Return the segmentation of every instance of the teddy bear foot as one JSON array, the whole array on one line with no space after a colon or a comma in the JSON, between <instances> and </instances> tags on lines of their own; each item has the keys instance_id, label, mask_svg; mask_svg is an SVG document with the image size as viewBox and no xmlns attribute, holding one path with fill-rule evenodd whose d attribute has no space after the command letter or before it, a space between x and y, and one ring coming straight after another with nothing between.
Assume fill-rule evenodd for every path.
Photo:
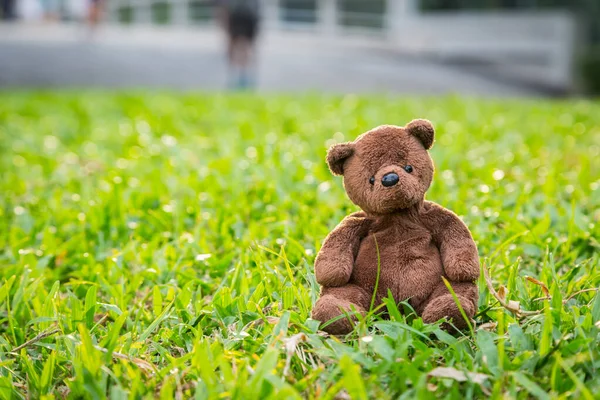
<instances>
[{"instance_id":1,"label":"teddy bear foot","mask_svg":"<svg viewBox=\"0 0 600 400\"><path fill-rule=\"evenodd\" d=\"M321 329L330 334L337 335L341 335L349 333L353 330L354 323L357 317L351 315L357 311L363 314L365 310L361 307L349 301L337 298L332 295L323 295L316 303L313 309L312 318L321 322L323 325Z\"/></svg>"},{"instance_id":2,"label":"teddy bear foot","mask_svg":"<svg viewBox=\"0 0 600 400\"><path fill-rule=\"evenodd\" d=\"M453 325L444 323L442 327L447 330L453 330L452 325L458 329L461 330L467 328L468 325L457 306L453 297L451 294L446 294L431 300L425 307L422 314L422 318L425 323L433 323L438 321L443 318L447 318ZM468 299L460 295L456 295L466 315L470 319L472 319L475 313L475 306L472 300Z\"/></svg>"}]
</instances>

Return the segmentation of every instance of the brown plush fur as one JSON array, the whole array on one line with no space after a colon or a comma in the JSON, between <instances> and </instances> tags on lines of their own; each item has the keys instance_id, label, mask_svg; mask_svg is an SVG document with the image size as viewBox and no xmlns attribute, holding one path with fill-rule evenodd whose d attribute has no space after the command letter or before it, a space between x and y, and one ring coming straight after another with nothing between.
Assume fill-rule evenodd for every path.
<instances>
[{"instance_id":1,"label":"brown plush fur","mask_svg":"<svg viewBox=\"0 0 600 400\"><path fill-rule=\"evenodd\" d=\"M375 289L378 271L377 248L380 255L379 283L375 295L375 306L379 305L390 290L397 302L407 300L425 322L434 322L446 317L459 329L467 325L451 295L442 281L443 276L449 281L467 316L472 319L477 307L478 293L475 283L480 274L477 248L467 227L454 213L432 202L425 201L424 196L431 183L434 169L428 150L433 144L434 130L430 122L425 120L414 120L405 127L384 125L362 134L353 142L334 145L328 152L327 161L333 174L343 175L345 188L350 199L364 211L348 215L326 238L315 262L316 281L322 286L321 296L314 307L312 317L324 323L336 319L322 328L332 334L344 334L352 330L352 319L339 315L368 312ZM384 186L381 179L388 173L395 173L400 178L393 186ZM404 170L407 165L412 166L412 171Z\"/></svg>"}]
</instances>

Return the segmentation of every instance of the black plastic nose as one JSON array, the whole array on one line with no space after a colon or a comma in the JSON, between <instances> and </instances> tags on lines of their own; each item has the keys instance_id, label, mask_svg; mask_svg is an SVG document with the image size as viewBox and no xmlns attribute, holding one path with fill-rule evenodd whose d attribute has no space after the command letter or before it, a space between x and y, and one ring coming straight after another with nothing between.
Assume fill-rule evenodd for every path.
<instances>
[{"instance_id":1,"label":"black plastic nose","mask_svg":"<svg viewBox=\"0 0 600 400\"><path fill-rule=\"evenodd\" d=\"M382 182L383 186L387 187L391 187L399 182L399 177L396 173L392 172L387 174L382 177Z\"/></svg>"}]
</instances>

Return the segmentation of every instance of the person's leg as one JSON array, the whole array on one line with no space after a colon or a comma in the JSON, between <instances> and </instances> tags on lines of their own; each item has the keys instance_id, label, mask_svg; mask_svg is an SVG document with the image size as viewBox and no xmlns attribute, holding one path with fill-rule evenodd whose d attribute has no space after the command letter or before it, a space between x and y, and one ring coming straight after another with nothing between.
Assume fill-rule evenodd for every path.
<instances>
[{"instance_id":1,"label":"person's leg","mask_svg":"<svg viewBox=\"0 0 600 400\"><path fill-rule=\"evenodd\" d=\"M240 73L239 82L240 88L247 88L253 85L251 66L252 48L252 44L250 40L246 37L241 37L238 42L238 62Z\"/></svg>"},{"instance_id":2,"label":"person's leg","mask_svg":"<svg viewBox=\"0 0 600 400\"><path fill-rule=\"evenodd\" d=\"M235 50L234 52L235 44L235 38L230 35L228 35L227 42L227 56L228 66L231 68L234 64L234 60Z\"/></svg>"},{"instance_id":3,"label":"person's leg","mask_svg":"<svg viewBox=\"0 0 600 400\"><path fill-rule=\"evenodd\" d=\"M235 89L239 88L240 74L241 69L240 60L240 40L243 36L243 21L240 17L239 13L232 12L228 12L227 19L227 26L228 46L227 50L228 68L228 76L229 86L231 89Z\"/></svg>"},{"instance_id":4,"label":"person's leg","mask_svg":"<svg viewBox=\"0 0 600 400\"><path fill-rule=\"evenodd\" d=\"M258 27L259 21L257 15L254 15L248 22L247 30L245 38L245 52L244 69L247 81L246 84L247 87L254 87L256 83L256 64L257 60L256 53L256 39L258 32Z\"/></svg>"},{"instance_id":5,"label":"person's leg","mask_svg":"<svg viewBox=\"0 0 600 400\"><path fill-rule=\"evenodd\" d=\"M228 56L230 83L233 88L245 88L251 85L251 44L246 37L240 35L233 37L230 36L228 44Z\"/></svg>"},{"instance_id":6,"label":"person's leg","mask_svg":"<svg viewBox=\"0 0 600 400\"><path fill-rule=\"evenodd\" d=\"M240 74L239 51L239 36L234 35L231 31L228 36L227 52L228 72L228 84L229 88L233 89L237 89L239 86Z\"/></svg>"},{"instance_id":7,"label":"person's leg","mask_svg":"<svg viewBox=\"0 0 600 400\"><path fill-rule=\"evenodd\" d=\"M98 17L98 12L97 1L92 1L90 4L89 8L88 17L88 23L91 29L94 29L97 23Z\"/></svg>"},{"instance_id":8,"label":"person's leg","mask_svg":"<svg viewBox=\"0 0 600 400\"><path fill-rule=\"evenodd\" d=\"M3 20L9 20L11 17L11 0L0 0L0 13Z\"/></svg>"},{"instance_id":9,"label":"person's leg","mask_svg":"<svg viewBox=\"0 0 600 400\"><path fill-rule=\"evenodd\" d=\"M101 20L103 11L103 0L91 0L89 4L88 17L88 26L91 34L94 34Z\"/></svg>"},{"instance_id":10,"label":"person's leg","mask_svg":"<svg viewBox=\"0 0 600 400\"><path fill-rule=\"evenodd\" d=\"M230 35L233 39L231 43L230 54L230 69L235 75L235 87L242 89L254 86L254 40L257 29L257 18L249 14L232 14L229 20L230 26Z\"/></svg>"}]
</instances>

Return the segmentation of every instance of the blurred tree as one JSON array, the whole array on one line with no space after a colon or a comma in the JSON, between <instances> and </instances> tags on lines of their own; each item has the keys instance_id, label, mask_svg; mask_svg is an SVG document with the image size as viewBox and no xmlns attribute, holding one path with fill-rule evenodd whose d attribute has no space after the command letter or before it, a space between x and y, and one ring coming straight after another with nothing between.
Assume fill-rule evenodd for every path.
<instances>
[{"instance_id":1,"label":"blurred tree","mask_svg":"<svg viewBox=\"0 0 600 400\"><path fill-rule=\"evenodd\" d=\"M125 24L129 24L133 22L133 15L134 11L132 6L128 5L121 5L117 10L117 18L119 23Z\"/></svg>"},{"instance_id":2,"label":"blurred tree","mask_svg":"<svg viewBox=\"0 0 600 400\"><path fill-rule=\"evenodd\" d=\"M383 28L386 9L386 0L337 0L339 13L339 23L344 26L348 26L372 28Z\"/></svg>"},{"instance_id":3,"label":"blurred tree","mask_svg":"<svg viewBox=\"0 0 600 400\"><path fill-rule=\"evenodd\" d=\"M297 23L317 23L317 0L280 0L280 8L281 18L283 21Z\"/></svg>"},{"instance_id":4,"label":"blurred tree","mask_svg":"<svg viewBox=\"0 0 600 400\"><path fill-rule=\"evenodd\" d=\"M165 1L156 1L151 4L152 22L155 24L161 25L168 24L171 19L171 5Z\"/></svg>"},{"instance_id":5,"label":"blurred tree","mask_svg":"<svg viewBox=\"0 0 600 400\"><path fill-rule=\"evenodd\" d=\"M189 12L189 16L192 23L200 24L207 23L211 21L215 18L214 11L214 0L193 0L188 3Z\"/></svg>"}]
</instances>

